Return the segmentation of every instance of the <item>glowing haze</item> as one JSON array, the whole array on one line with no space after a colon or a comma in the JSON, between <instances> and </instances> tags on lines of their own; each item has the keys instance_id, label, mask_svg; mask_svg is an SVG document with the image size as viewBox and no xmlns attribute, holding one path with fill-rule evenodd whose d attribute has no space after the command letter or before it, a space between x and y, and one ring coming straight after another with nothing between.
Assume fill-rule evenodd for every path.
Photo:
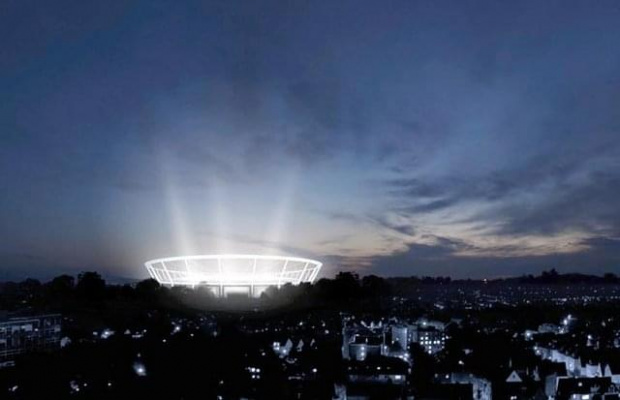
<instances>
[{"instance_id":1,"label":"glowing haze","mask_svg":"<svg viewBox=\"0 0 620 400\"><path fill-rule=\"evenodd\" d=\"M4 278L51 275L95 268L110 276L144 277L143 261L166 256L229 252L297 255L323 260L326 274L343 268L383 275L447 275L466 277L516 275L553 267L561 271L620 272L620 26L618 1L445 2L425 1L368 2L364 1L287 2L33 1L5 1L0 7L0 267Z\"/></svg>"}]
</instances>

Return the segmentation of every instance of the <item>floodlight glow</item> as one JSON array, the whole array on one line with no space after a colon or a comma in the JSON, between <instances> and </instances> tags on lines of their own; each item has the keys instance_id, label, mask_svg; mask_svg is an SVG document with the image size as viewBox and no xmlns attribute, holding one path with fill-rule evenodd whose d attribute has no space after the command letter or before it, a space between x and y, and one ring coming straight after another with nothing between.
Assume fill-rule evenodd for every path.
<instances>
[{"instance_id":1,"label":"floodlight glow","mask_svg":"<svg viewBox=\"0 0 620 400\"><path fill-rule=\"evenodd\" d=\"M276 256L231 254L203 255L164 258L152 260L145 263L146 268L152 278L157 280L160 284L174 286L204 286L211 289L214 294L219 297L226 297L231 294L245 294L251 297L258 297L267 287L272 286L280 287L288 283L296 285L306 282L311 283L315 280L322 266L321 262L304 258Z\"/></svg>"}]
</instances>

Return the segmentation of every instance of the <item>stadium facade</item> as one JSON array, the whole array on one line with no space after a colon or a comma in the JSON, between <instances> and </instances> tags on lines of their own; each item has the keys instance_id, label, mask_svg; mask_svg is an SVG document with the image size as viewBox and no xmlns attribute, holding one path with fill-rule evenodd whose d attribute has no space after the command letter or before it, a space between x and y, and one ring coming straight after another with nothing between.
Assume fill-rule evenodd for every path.
<instances>
[{"instance_id":1,"label":"stadium facade","mask_svg":"<svg viewBox=\"0 0 620 400\"><path fill-rule=\"evenodd\" d=\"M173 257L157 259L146 262L145 266L150 276L161 284L171 286L181 285L194 287L203 286L211 290L216 297L227 297L231 295L245 295L251 297L259 297L264 290L271 286L279 287L288 283L296 285L306 282L311 283L315 280L322 266L321 262L310 259L294 257L259 255L220 254L222 255L204 255Z\"/></svg>"}]
</instances>

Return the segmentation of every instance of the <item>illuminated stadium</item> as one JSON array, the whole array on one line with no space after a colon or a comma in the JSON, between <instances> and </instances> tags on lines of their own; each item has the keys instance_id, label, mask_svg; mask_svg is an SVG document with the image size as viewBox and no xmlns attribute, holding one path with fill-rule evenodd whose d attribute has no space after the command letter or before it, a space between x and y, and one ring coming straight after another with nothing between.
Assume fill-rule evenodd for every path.
<instances>
[{"instance_id":1,"label":"illuminated stadium","mask_svg":"<svg viewBox=\"0 0 620 400\"><path fill-rule=\"evenodd\" d=\"M267 287L272 286L280 287L288 283L296 285L306 282L311 283L315 280L322 266L320 262L304 258L277 256L223 254L225 255L205 255L174 257L157 259L146 262L145 266L151 277L157 280L160 284L172 286L181 285L194 287L203 286L209 289L218 297L227 297L231 295L243 295L251 297L258 297Z\"/></svg>"}]
</instances>

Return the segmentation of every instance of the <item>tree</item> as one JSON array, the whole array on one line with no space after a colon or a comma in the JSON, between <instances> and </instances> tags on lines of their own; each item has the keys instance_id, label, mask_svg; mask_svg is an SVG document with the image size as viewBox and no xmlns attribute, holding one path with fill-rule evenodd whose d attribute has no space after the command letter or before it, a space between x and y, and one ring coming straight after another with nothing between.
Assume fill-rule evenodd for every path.
<instances>
[{"instance_id":1,"label":"tree","mask_svg":"<svg viewBox=\"0 0 620 400\"><path fill-rule=\"evenodd\" d=\"M339 272L336 276L334 280L334 286L333 288L336 292L336 297L342 299L351 299L358 296L360 293L359 276L357 273L349 272Z\"/></svg>"},{"instance_id":2,"label":"tree","mask_svg":"<svg viewBox=\"0 0 620 400\"><path fill-rule=\"evenodd\" d=\"M159 291L161 286L157 280L151 278L149 279L143 280L138 283L135 288L136 294L141 298L147 300L153 300Z\"/></svg>"},{"instance_id":3,"label":"tree","mask_svg":"<svg viewBox=\"0 0 620 400\"><path fill-rule=\"evenodd\" d=\"M105 297L106 284L104 279L96 272L83 272L78 275L78 279L76 289L78 296L83 299L89 301L102 301Z\"/></svg>"},{"instance_id":4,"label":"tree","mask_svg":"<svg viewBox=\"0 0 620 400\"><path fill-rule=\"evenodd\" d=\"M554 283L558 281L559 275L555 268L553 268L549 271L543 271L541 275L541 281L544 283Z\"/></svg>"},{"instance_id":5,"label":"tree","mask_svg":"<svg viewBox=\"0 0 620 400\"><path fill-rule=\"evenodd\" d=\"M67 296L71 294L75 288L75 277L68 275L61 275L54 278L48 283L48 287L52 295L57 296Z\"/></svg>"},{"instance_id":6,"label":"tree","mask_svg":"<svg viewBox=\"0 0 620 400\"><path fill-rule=\"evenodd\" d=\"M40 295L42 286L40 281L35 279L29 278L19 283L19 290L24 299L31 300Z\"/></svg>"},{"instance_id":7,"label":"tree","mask_svg":"<svg viewBox=\"0 0 620 400\"><path fill-rule=\"evenodd\" d=\"M379 277L375 275L369 275L362 278L361 285L365 295L372 297L379 297L389 295L391 291L390 285L384 279Z\"/></svg>"}]
</instances>

